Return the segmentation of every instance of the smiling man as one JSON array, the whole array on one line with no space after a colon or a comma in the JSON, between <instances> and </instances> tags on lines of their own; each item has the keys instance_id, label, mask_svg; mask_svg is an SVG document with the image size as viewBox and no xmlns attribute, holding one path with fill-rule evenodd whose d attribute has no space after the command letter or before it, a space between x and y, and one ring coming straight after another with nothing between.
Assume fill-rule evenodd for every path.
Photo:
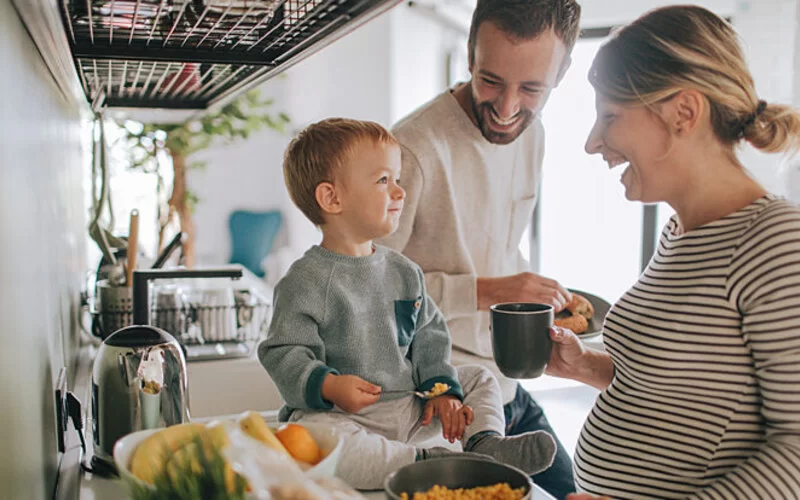
<instances>
[{"instance_id":1,"label":"smiling man","mask_svg":"<svg viewBox=\"0 0 800 500\"><path fill-rule=\"evenodd\" d=\"M560 311L570 299L569 292L556 281L531 273L518 249L521 236L532 215L539 186L544 148L544 131L538 115L570 64L570 53L578 36L580 7L574 0L478 0L471 24L468 48L471 80L449 89L399 122L393 130L402 147L401 183L407 195L398 231L380 242L404 253L423 268L428 291L446 317L453 342L453 361L457 364L482 364L495 372L503 392L508 436L534 430L553 431L539 406L517 382L504 377L493 362L488 309L491 304L517 301L551 303ZM559 442L559 453L550 469L533 477L536 482L559 499L574 490L571 460Z\"/></svg>"}]
</instances>

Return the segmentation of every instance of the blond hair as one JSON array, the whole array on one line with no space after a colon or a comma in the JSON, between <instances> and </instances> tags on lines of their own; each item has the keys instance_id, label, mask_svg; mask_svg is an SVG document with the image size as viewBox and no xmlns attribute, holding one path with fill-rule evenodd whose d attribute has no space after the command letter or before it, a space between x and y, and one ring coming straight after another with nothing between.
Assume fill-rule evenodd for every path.
<instances>
[{"instance_id":1,"label":"blond hair","mask_svg":"<svg viewBox=\"0 0 800 500\"><path fill-rule=\"evenodd\" d=\"M695 6L669 6L651 11L620 30L600 49L590 69L589 80L597 92L614 101L624 104L641 103L649 107L669 99L684 89L693 89L703 94L709 104L711 125L715 134L722 143L732 147L744 139L760 150L774 152L800 149L800 116L795 108L766 102L758 98L752 77L745 61L737 34L730 24L707 9Z\"/></svg>"},{"instance_id":2,"label":"blond hair","mask_svg":"<svg viewBox=\"0 0 800 500\"><path fill-rule=\"evenodd\" d=\"M285 152L283 165L284 179L291 198L296 205L312 223L319 226L325 223L321 209L316 199L316 189L319 184L325 182L333 183L337 171L348 162L356 151L359 143L366 140L370 140L380 143L398 145L397 141L391 133L382 126L374 122L339 118L331 118L310 125L300 132L291 142Z\"/></svg>"}]
</instances>

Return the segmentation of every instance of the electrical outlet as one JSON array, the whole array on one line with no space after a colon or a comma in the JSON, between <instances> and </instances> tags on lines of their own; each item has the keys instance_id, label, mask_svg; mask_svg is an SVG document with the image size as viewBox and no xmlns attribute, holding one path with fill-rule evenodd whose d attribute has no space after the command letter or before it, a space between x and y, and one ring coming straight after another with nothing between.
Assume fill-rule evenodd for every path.
<instances>
[{"instance_id":1,"label":"electrical outlet","mask_svg":"<svg viewBox=\"0 0 800 500\"><path fill-rule=\"evenodd\" d=\"M66 370L63 366L59 371L55 389L55 401L57 437L58 451L62 453L65 451L65 439L69 418L67 408L67 393Z\"/></svg>"}]
</instances>

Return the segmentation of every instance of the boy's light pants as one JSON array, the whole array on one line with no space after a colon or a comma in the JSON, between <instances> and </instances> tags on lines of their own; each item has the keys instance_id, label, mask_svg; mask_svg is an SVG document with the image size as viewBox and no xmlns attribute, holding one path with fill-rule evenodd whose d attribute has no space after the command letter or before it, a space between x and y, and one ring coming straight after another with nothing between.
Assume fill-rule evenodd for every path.
<instances>
[{"instance_id":1,"label":"boy's light pants","mask_svg":"<svg viewBox=\"0 0 800 500\"><path fill-rule=\"evenodd\" d=\"M309 410L295 411L289 420L294 421L319 423L335 427L343 438L343 446L336 475L353 487L359 489L382 489L384 480L388 474L407 464L414 463L418 444L441 435L443 430L437 417L427 427L420 424L425 402L410 395L399 399L381 401L362 410L356 414L347 413L336 407L332 410L322 411ZM461 442L464 446L472 435L485 431L494 431L504 436L505 423L500 388L494 376L486 368L475 365L457 366L458 379L462 386L465 396L464 403L473 409L474 417L472 424L467 427ZM442 445L448 442L442 440Z\"/></svg>"}]
</instances>

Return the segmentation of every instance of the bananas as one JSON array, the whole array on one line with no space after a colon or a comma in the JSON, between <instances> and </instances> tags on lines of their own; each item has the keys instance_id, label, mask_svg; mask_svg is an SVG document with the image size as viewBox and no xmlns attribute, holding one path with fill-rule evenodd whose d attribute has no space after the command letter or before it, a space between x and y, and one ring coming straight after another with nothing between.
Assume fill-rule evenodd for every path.
<instances>
[{"instance_id":1,"label":"bananas","mask_svg":"<svg viewBox=\"0 0 800 500\"><path fill-rule=\"evenodd\" d=\"M187 464L193 473L202 474L200 457L211 450L222 450L231 442L224 422L212 422L207 425L200 423L192 423L178 424L162 429L143 440L134 451L129 464L131 474L148 485L154 485L157 477L165 473L173 476ZM238 417L237 424L245 434L290 457L292 456L269 427L263 417L255 411L248 411ZM226 462L224 471L225 485L230 493L235 486L236 474Z\"/></svg>"},{"instance_id":2,"label":"bananas","mask_svg":"<svg viewBox=\"0 0 800 500\"><path fill-rule=\"evenodd\" d=\"M133 475L148 484L153 484L156 477L163 472L166 463L172 453L181 448L203 434L207 433L206 427L199 423L187 423L170 426L146 438L134 451L130 464L130 470Z\"/></svg>"},{"instance_id":3,"label":"bananas","mask_svg":"<svg viewBox=\"0 0 800 500\"><path fill-rule=\"evenodd\" d=\"M145 483L153 485L159 475L166 473L174 479L185 471L187 466L194 476L203 474L201 456L208 456L211 450L220 450L227 446L230 442L224 422L213 422L206 425L195 423L180 424L168 427L148 437L135 450L130 463L130 470L133 475ZM230 464L226 463L223 471L226 490L230 493L236 491L237 474L233 470Z\"/></svg>"},{"instance_id":4,"label":"bananas","mask_svg":"<svg viewBox=\"0 0 800 500\"><path fill-rule=\"evenodd\" d=\"M253 411L249 411L242 414L237 421L243 432L257 440L279 451L291 456L288 451L275 435L266 423L262 416Z\"/></svg>"}]
</instances>

